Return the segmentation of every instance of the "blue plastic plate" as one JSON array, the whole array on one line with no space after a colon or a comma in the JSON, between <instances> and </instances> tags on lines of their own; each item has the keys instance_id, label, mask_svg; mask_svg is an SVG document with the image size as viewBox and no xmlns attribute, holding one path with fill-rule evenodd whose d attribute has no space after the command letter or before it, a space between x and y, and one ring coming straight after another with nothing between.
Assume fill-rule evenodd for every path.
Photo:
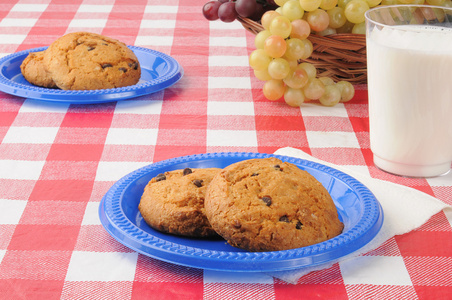
<instances>
[{"instance_id":1,"label":"blue plastic plate","mask_svg":"<svg viewBox=\"0 0 452 300\"><path fill-rule=\"evenodd\" d=\"M142 73L140 80L136 85L126 87L109 89L95 90L85 90L69 91L57 89L42 88L31 84L22 76L20 68L21 63L27 56L31 52L43 51L47 47L35 48L15 53L4 57L0 59L0 91L17 96L40 100L70 103L87 104L116 101L145 95L159 91L168 87L180 80L183 75L183 69L175 59L163 53L153 50L145 48L130 46L140 62Z\"/></svg>"},{"instance_id":2,"label":"blue plastic plate","mask_svg":"<svg viewBox=\"0 0 452 300\"><path fill-rule=\"evenodd\" d=\"M207 269L227 271L266 272L296 269L334 261L357 250L373 239L379 231L383 222L383 212L379 203L371 192L361 183L347 174L321 164L291 157L256 153L211 153L180 157L155 163L139 169L127 175L114 184L102 199L99 208L99 215L102 224L109 233L122 244L142 254L161 260L185 266ZM345 227L342 234L327 241L306 247L282 251L266 252L247 252L231 246L221 239L211 240L182 237L158 232L147 225L138 210L138 205L145 186L151 178L163 172L177 169L214 167L223 168L233 163L248 159L270 157L270 155L291 163L307 171L323 184L332 196L338 210L339 216Z\"/></svg>"}]
</instances>

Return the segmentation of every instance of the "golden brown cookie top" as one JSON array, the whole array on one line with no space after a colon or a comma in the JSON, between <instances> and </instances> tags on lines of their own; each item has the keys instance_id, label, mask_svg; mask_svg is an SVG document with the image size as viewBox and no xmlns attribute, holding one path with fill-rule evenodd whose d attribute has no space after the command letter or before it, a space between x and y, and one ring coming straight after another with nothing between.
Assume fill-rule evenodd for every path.
<instances>
[{"instance_id":1,"label":"golden brown cookie top","mask_svg":"<svg viewBox=\"0 0 452 300\"><path fill-rule=\"evenodd\" d=\"M217 236L216 232L212 229L205 215L204 202L205 194L207 186L215 175L221 170L216 168L196 169L187 168L182 170L176 170L163 173L158 175L150 180L145 189L139 205L139 209L143 217L148 224L155 229L160 231L178 235L201 237L206 237Z\"/></svg>"},{"instance_id":2,"label":"golden brown cookie top","mask_svg":"<svg viewBox=\"0 0 452 300\"><path fill-rule=\"evenodd\" d=\"M302 247L325 241L341 233L344 225L339 221L337 211L333 201L325 188L313 176L294 165L274 158L252 159L236 163L227 167L216 175L212 181L206 194L205 204L206 214L213 228L232 245L250 251L271 251L284 250Z\"/></svg>"},{"instance_id":3,"label":"golden brown cookie top","mask_svg":"<svg viewBox=\"0 0 452 300\"><path fill-rule=\"evenodd\" d=\"M48 88L55 88L56 86L50 75L47 70L43 61L44 57L44 50L39 52L30 52L26 58L25 58L20 67L21 68L21 72L25 79L31 83L31 84Z\"/></svg>"},{"instance_id":4,"label":"golden brown cookie top","mask_svg":"<svg viewBox=\"0 0 452 300\"><path fill-rule=\"evenodd\" d=\"M58 87L67 90L81 90L104 89L128 86L138 83L141 74L141 70L138 59L133 52L123 43L119 41L108 37L93 33L83 32L77 32L68 34L54 41L45 52L44 59L47 69Z\"/></svg>"}]
</instances>

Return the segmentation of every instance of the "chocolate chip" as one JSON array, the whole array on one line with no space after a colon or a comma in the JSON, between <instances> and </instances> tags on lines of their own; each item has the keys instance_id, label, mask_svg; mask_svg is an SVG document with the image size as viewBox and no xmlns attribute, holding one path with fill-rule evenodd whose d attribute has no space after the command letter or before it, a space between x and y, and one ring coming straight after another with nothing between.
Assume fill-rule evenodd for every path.
<instances>
[{"instance_id":1,"label":"chocolate chip","mask_svg":"<svg viewBox=\"0 0 452 300\"><path fill-rule=\"evenodd\" d=\"M122 67L120 68L119 69L119 70L125 73L127 72L127 69L123 67Z\"/></svg>"},{"instance_id":2,"label":"chocolate chip","mask_svg":"<svg viewBox=\"0 0 452 300\"><path fill-rule=\"evenodd\" d=\"M279 164L278 164L274 166L275 169L281 171L282 171L282 170Z\"/></svg>"},{"instance_id":3,"label":"chocolate chip","mask_svg":"<svg viewBox=\"0 0 452 300\"><path fill-rule=\"evenodd\" d=\"M258 176L260 174L258 173L253 173L251 176L251 177Z\"/></svg>"},{"instance_id":4,"label":"chocolate chip","mask_svg":"<svg viewBox=\"0 0 452 300\"><path fill-rule=\"evenodd\" d=\"M96 48L92 46L88 46L87 49L87 51L91 51L95 49Z\"/></svg>"},{"instance_id":5,"label":"chocolate chip","mask_svg":"<svg viewBox=\"0 0 452 300\"><path fill-rule=\"evenodd\" d=\"M109 63L106 63L102 64L102 66L103 69L110 67L111 67L113 66Z\"/></svg>"},{"instance_id":6,"label":"chocolate chip","mask_svg":"<svg viewBox=\"0 0 452 300\"><path fill-rule=\"evenodd\" d=\"M192 182L195 186L200 187L202 187L203 181L204 180L200 180L196 179L198 180L193 180Z\"/></svg>"},{"instance_id":7,"label":"chocolate chip","mask_svg":"<svg viewBox=\"0 0 452 300\"><path fill-rule=\"evenodd\" d=\"M270 206L272 203L272 198L269 196L264 196L261 200L267 205L265 206Z\"/></svg>"},{"instance_id":8,"label":"chocolate chip","mask_svg":"<svg viewBox=\"0 0 452 300\"><path fill-rule=\"evenodd\" d=\"M190 168L186 168L183 170L183 174L184 176L192 173L192 170Z\"/></svg>"},{"instance_id":9,"label":"chocolate chip","mask_svg":"<svg viewBox=\"0 0 452 300\"><path fill-rule=\"evenodd\" d=\"M303 225L299 220L296 225L296 229L301 229Z\"/></svg>"},{"instance_id":10,"label":"chocolate chip","mask_svg":"<svg viewBox=\"0 0 452 300\"><path fill-rule=\"evenodd\" d=\"M134 63L130 63L127 65L135 70L139 69L138 68L138 63L136 62L132 62Z\"/></svg>"},{"instance_id":11,"label":"chocolate chip","mask_svg":"<svg viewBox=\"0 0 452 300\"><path fill-rule=\"evenodd\" d=\"M281 217L280 217L279 221L289 223L290 222L288 217L289 216L285 215Z\"/></svg>"},{"instance_id":12,"label":"chocolate chip","mask_svg":"<svg viewBox=\"0 0 452 300\"><path fill-rule=\"evenodd\" d=\"M166 180L166 178L165 174L161 174L163 173L159 174L155 177L156 182L164 180Z\"/></svg>"}]
</instances>

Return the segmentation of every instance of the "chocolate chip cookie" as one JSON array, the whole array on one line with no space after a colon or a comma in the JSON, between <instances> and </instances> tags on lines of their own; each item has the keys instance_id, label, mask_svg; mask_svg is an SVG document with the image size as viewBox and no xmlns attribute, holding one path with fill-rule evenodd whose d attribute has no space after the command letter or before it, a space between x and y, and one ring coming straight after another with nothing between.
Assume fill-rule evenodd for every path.
<instances>
[{"instance_id":1,"label":"chocolate chip cookie","mask_svg":"<svg viewBox=\"0 0 452 300\"><path fill-rule=\"evenodd\" d=\"M20 67L21 68L21 72L25 79L32 84L35 85L47 88L55 88L57 87L51 76L47 71L43 61L44 57L44 50L39 52L30 52L26 58L25 58Z\"/></svg>"},{"instance_id":2,"label":"chocolate chip cookie","mask_svg":"<svg viewBox=\"0 0 452 300\"><path fill-rule=\"evenodd\" d=\"M166 172L158 175L151 179L145 188L139 204L139 211L148 225L155 229L160 231L177 235L196 237L216 237L218 236L210 225L205 214L204 205L205 192L208 185L214 176L220 169L215 168L197 169L186 168L187 169Z\"/></svg>"},{"instance_id":3,"label":"chocolate chip cookie","mask_svg":"<svg viewBox=\"0 0 452 300\"><path fill-rule=\"evenodd\" d=\"M119 41L108 37L93 33L83 32L76 32L65 35L53 42L45 52L44 57L44 62L48 72L55 83L60 88L66 90L83 90L106 89L129 86L137 83L141 76L141 70L139 62L133 51L128 48L125 44Z\"/></svg>"},{"instance_id":4,"label":"chocolate chip cookie","mask_svg":"<svg viewBox=\"0 0 452 300\"><path fill-rule=\"evenodd\" d=\"M214 177L209 185L204 203L207 217L214 230L233 246L250 251L273 251L284 250L302 247L322 242L338 235L342 232L343 226L338 217L337 210L331 197L325 188L313 176L294 165L275 158L247 160L233 164L225 168Z\"/></svg>"}]
</instances>

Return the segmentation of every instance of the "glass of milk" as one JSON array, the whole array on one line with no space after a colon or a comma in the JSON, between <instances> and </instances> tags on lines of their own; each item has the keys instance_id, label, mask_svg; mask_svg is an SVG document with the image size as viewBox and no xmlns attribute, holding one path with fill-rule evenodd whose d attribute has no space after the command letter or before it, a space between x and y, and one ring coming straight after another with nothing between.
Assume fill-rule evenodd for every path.
<instances>
[{"instance_id":1,"label":"glass of milk","mask_svg":"<svg viewBox=\"0 0 452 300\"><path fill-rule=\"evenodd\" d=\"M375 165L379 168L393 174L412 177L433 177L449 172L452 160L452 8L421 5L394 5L374 8L366 12L366 36L369 106L370 143Z\"/></svg>"}]
</instances>

